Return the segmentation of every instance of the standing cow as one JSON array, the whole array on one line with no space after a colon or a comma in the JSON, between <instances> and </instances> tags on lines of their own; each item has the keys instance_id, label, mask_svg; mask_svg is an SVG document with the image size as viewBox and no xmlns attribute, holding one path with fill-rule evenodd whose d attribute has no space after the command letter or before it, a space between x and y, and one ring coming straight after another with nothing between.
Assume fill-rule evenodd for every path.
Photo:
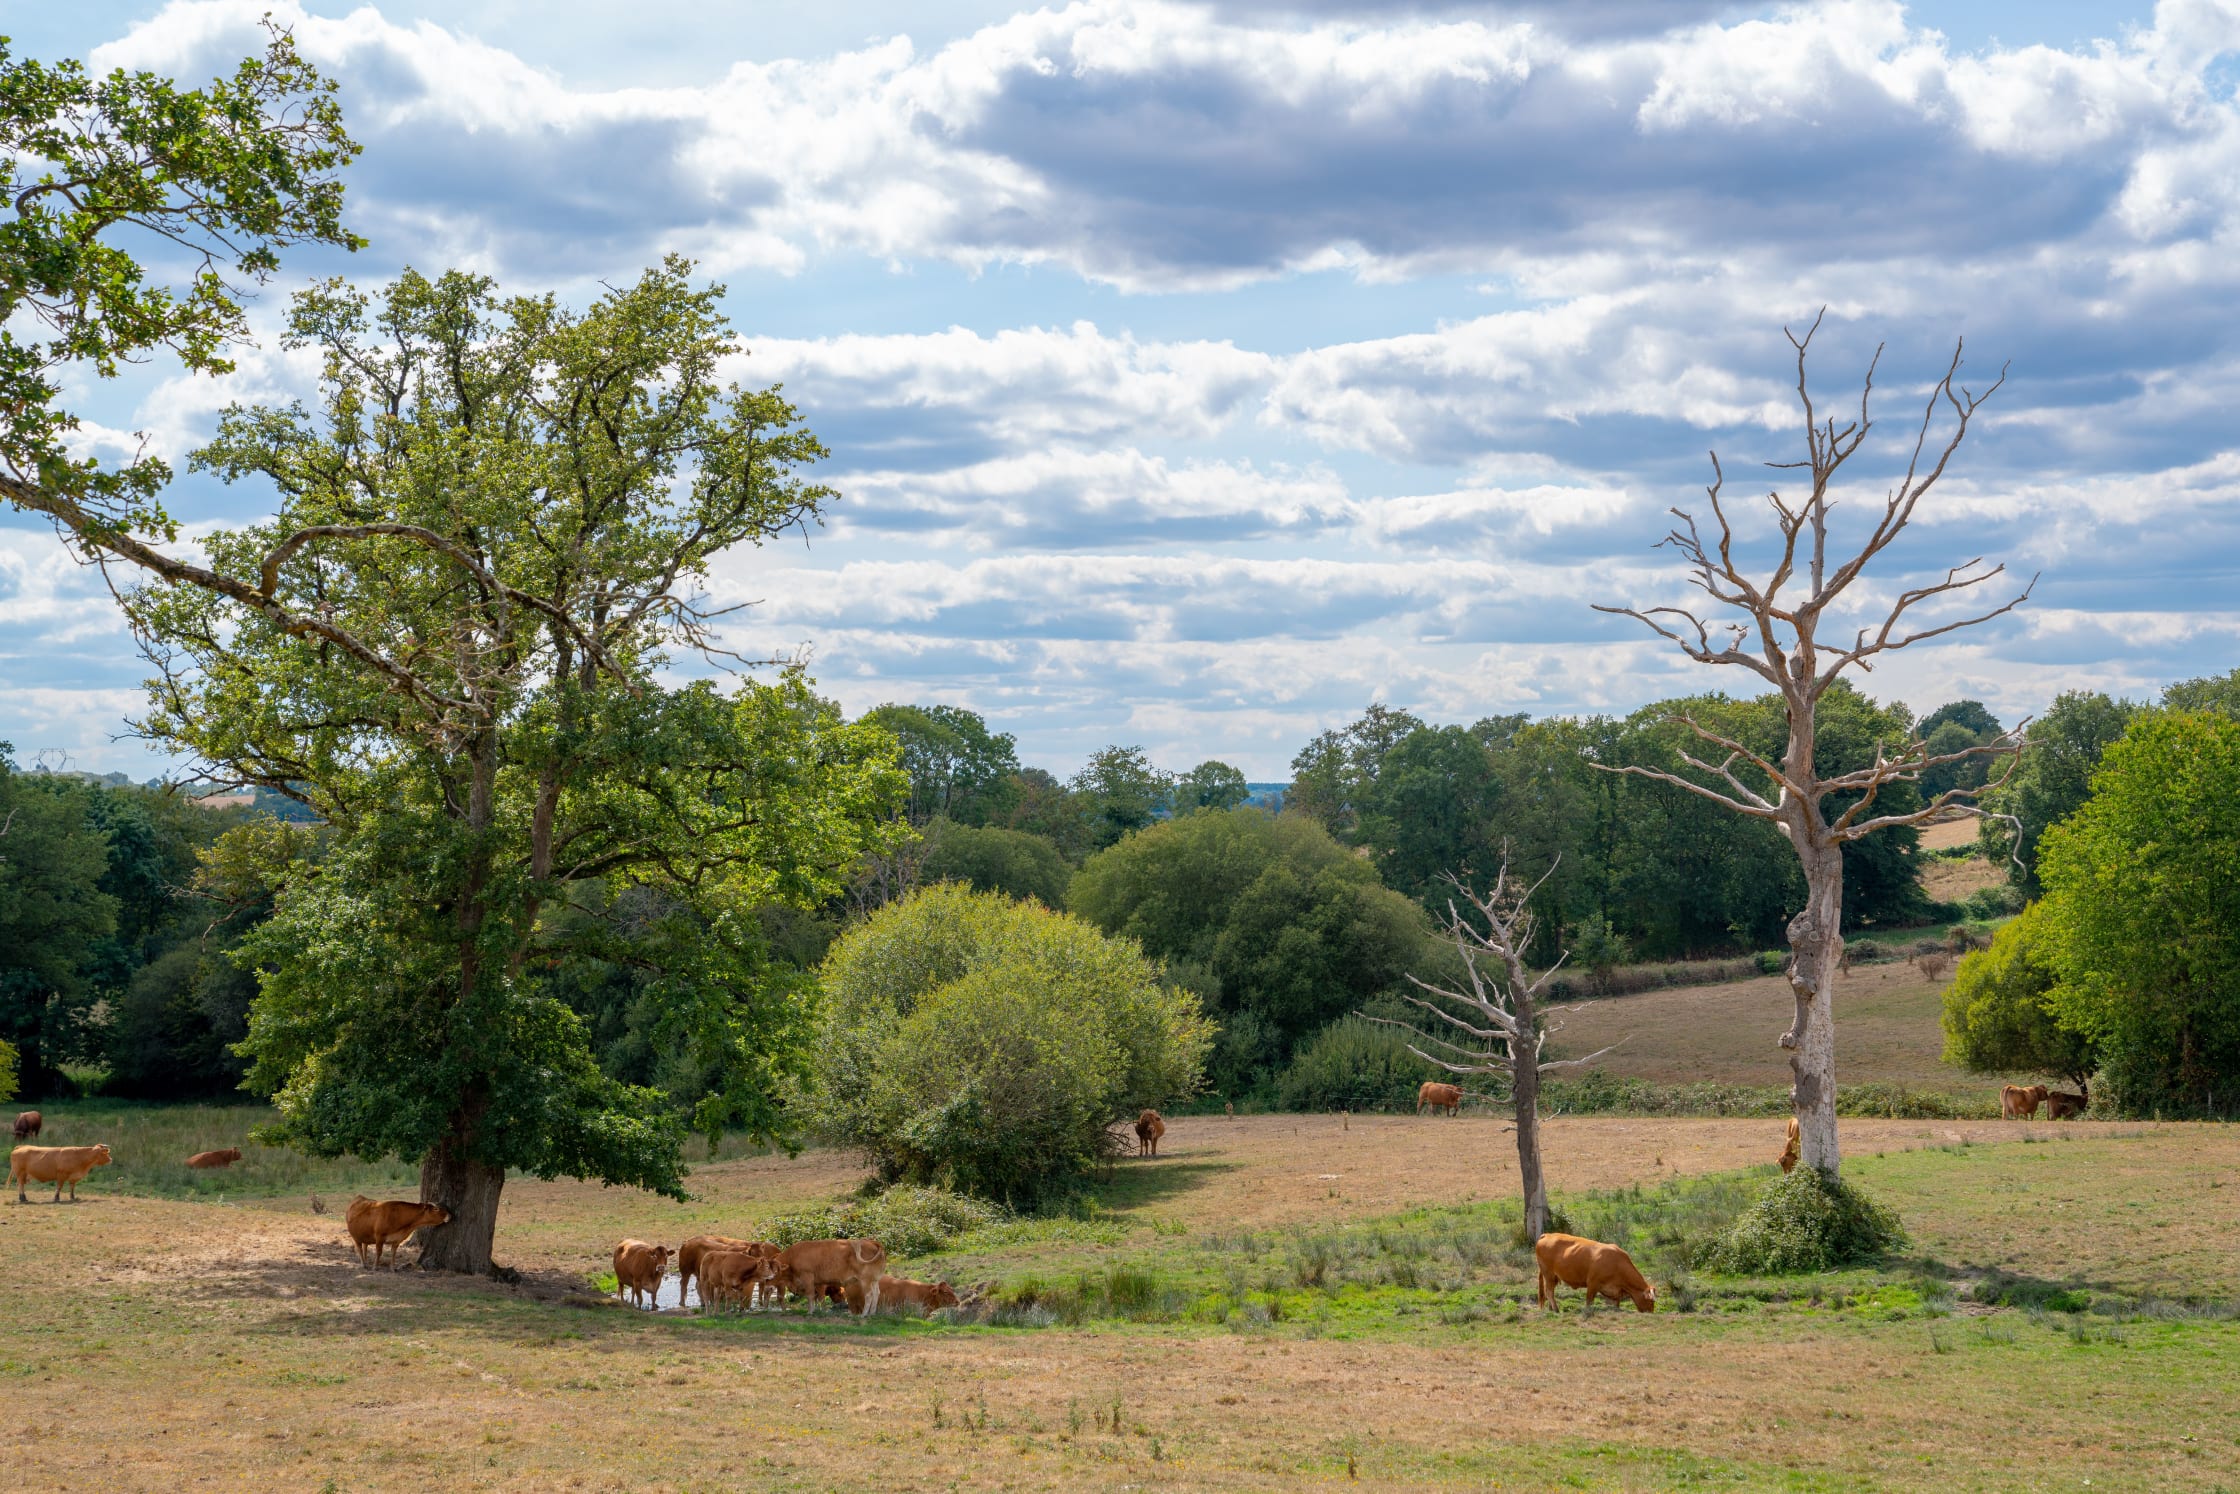
<instances>
[{"instance_id":1,"label":"standing cow","mask_svg":"<svg viewBox=\"0 0 2240 1494\"><path fill-rule=\"evenodd\" d=\"M1156 1109L1144 1109L1133 1126L1138 1142L1138 1156L1156 1158L1158 1145L1166 1130L1163 1118Z\"/></svg>"},{"instance_id":2,"label":"standing cow","mask_svg":"<svg viewBox=\"0 0 2240 1494\"><path fill-rule=\"evenodd\" d=\"M1419 1088L1417 1114L1422 1115L1427 1108L1435 1112L1443 1112L1449 1115L1458 1115L1464 1092L1457 1085L1426 1080Z\"/></svg>"},{"instance_id":3,"label":"standing cow","mask_svg":"<svg viewBox=\"0 0 2240 1494\"><path fill-rule=\"evenodd\" d=\"M362 1195L355 1196L346 1211L346 1226L363 1267L370 1247L374 1269L380 1269L384 1252L388 1253L391 1270L401 1268L401 1247L418 1229L442 1227L452 1219L449 1210L443 1206L405 1201L376 1202Z\"/></svg>"},{"instance_id":4,"label":"standing cow","mask_svg":"<svg viewBox=\"0 0 2240 1494\"><path fill-rule=\"evenodd\" d=\"M94 1167L111 1164L112 1156L106 1143L91 1146L59 1147L17 1146L12 1150L10 1181L18 1186L20 1203L29 1203L23 1188L27 1181L52 1182L56 1185L53 1201L60 1204L63 1186L67 1184L74 1204L76 1184L86 1177Z\"/></svg>"},{"instance_id":5,"label":"standing cow","mask_svg":"<svg viewBox=\"0 0 2240 1494\"><path fill-rule=\"evenodd\" d=\"M2048 1086L2040 1084L2028 1086L2007 1085L2002 1088L2002 1116L2008 1119L2035 1119L2039 1108L2046 1103L2049 1092Z\"/></svg>"}]
</instances>

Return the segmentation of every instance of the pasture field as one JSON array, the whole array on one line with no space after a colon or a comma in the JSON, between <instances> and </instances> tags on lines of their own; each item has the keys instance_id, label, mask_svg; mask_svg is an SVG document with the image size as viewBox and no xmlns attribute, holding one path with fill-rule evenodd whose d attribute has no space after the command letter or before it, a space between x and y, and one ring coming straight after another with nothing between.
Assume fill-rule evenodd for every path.
<instances>
[{"instance_id":1,"label":"pasture field","mask_svg":"<svg viewBox=\"0 0 2240 1494\"><path fill-rule=\"evenodd\" d=\"M1689 1269L1689 1256L1769 1172L1781 1129L1769 1121L1555 1119L1547 1137L1558 1202L1581 1230L1627 1241L1660 1289L1659 1313L1530 1309L1529 1259L1513 1242L1514 1141L1495 1118L1179 1118L1157 1162L1121 1164L1076 1217L998 1227L904 1269L991 1288L995 1323L635 1313L587 1289L619 1236L675 1241L711 1224L746 1232L771 1215L836 1198L859 1174L831 1152L718 1160L695 1173L691 1204L577 1183L510 1183L499 1240L517 1285L359 1271L336 1218L287 1193L216 1200L119 1192L124 1172L96 1173L79 1205L0 1207L1 1487L47 1489L1256 1489L1305 1484L1421 1489L2013 1489L2240 1490L2240 1259L2240 1128L1851 1120L1844 1126L1854 1177L1900 1210L1914 1236L1909 1253L1876 1269L1780 1280L1730 1280Z\"/></svg>"}]
</instances>

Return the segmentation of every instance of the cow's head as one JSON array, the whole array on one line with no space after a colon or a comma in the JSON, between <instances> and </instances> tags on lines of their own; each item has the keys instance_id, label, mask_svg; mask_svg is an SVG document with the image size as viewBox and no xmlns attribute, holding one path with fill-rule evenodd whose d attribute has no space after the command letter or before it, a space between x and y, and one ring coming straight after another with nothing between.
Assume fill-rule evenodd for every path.
<instances>
[{"instance_id":1,"label":"cow's head","mask_svg":"<svg viewBox=\"0 0 2240 1494\"><path fill-rule=\"evenodd\" d=\"M423 1204L422 1209L421 1228L434 1228L443 1226L451 1222L452 1214L446 1207L438 1204Z\"/></svg>"},{"instance_id":2,"label":"cow's head","mask_svg":"<svg viewBox=\"0 0 2240 1494\"><path fill-rule=\"evenodd\" d=\"M959 1297L953 1287L945 1282L935 1283L929 1296L929 1306L935 1310L959 1306Z\"/></svg>"},{"instance_id":3,"label":"cow's head","mask_svg":"<svg viewBox=\"0 0 2240 1494\"><path fill-rule=\"evenodd\" d=\"M673 1253L670 1249L664 1245L654 1247L653 1252L658 1269L665 1269Z\"/></svg>"},{"instance_id":4,"label":"cow's head","mask_svg":"<svg viewBox=\"0 0 2240 1494\"><path fill-rule=\"evenodd\" d=\"M1649 1313L1655 1310L1656 1296L1654 1286L1645 1284L1640 1290L1626 1289L1627 1295L1639 1312Z\"/></svg>"},{"instance_id":5,"label":"cow's head","mask_svg":"<svg viewBox=\"0 0 2240 1494\"><path fill-rule=\"evenodd\" d=\"M96 1143L92 1149L96 1156L97 1165L109 1165L113 1159L108 1144Z\"/></svg>"}]
</instances>

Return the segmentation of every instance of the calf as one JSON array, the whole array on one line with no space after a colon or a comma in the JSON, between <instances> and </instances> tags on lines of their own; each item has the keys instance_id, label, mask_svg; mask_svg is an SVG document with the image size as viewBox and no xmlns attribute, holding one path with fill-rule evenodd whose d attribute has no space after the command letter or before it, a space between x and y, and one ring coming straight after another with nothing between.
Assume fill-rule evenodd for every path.
<instances>
[{"instance_id":1,"label":"calf","mask_svg":"<svg viewBox=\"0 0 2240 1494\"><path fill-rule=\"evenodd\" d=\"M680 1281L679 1298L681 1306L692 1290L695 1280L700 1274L701 1262L706 1255L721 1250L744 1250L757 1244L746 1240L713 1235L702 1235L689 1238L682 1243L676 1253Z\"/></svg>"},{"instance_id":2,"label":"calf","mask_svg":"<svg viewBox=\"0 0 2240 1494\"><path fill-rule=\"evenodd\" d=\"M1158 1144L1166 1129L1163 1119L1156 1109L1143 1109L1133 1127L1138 1141L1138 1157L1156 1157Z\"/></svg>"},{"instance_id":3,"label":"calf","mask_svg":"<svg viewBox=\"0 0 2240 1494\"><path fill-rule=\"evenodd\" d=\"M1622 1248L1566 1234L1543 1234L1534 1246L1539 1266L1539 1304L1544 1310L1552 1304L1555 1285L1559 1284L1585 1290L1589 1308L1599 1296L1615 1302L1630 1299L1640 1312L1654 1312L1655 1292Z\"/></svg>"},{"instance_id":4,"label":"calf","mask_svg":"<svg viewBox=\"0 0 2240 1494\"><path fill-rule=\"evenodd\" d=\"M858 1311L876 1312L879 1301L879 1285L887 1255L882 1244L874 1239L804 1241L780 1251L776 1259L776 1281L781 1294L790 1292L816 1301L830 1286L844 1288L853 1281L862 1293L864 1304Z\"/></svg>"},{"instance_id":5,"label":"calf","mask_svg":"<svg viewBox=\"0 0 2240 1494\"><path fill-rule=\"evenodd\" d=\"M667 1246L652 1245L633 1239L625 1239L614 1248L613 1263L619 1290L637 1306L657 1306L659 1289L671 1252Z\"/></svg>"},{"instance_id":6,"label":"calf","mask_svg":"<svg viewBox=\"0 0 2240 1494\"><path fill-rule=\"evenodd\" d=\"M16 1141L21 1142L38 1137L43 1129L43 1118L41 1112L34 1110L20 1112L14 1123L13 1134Z\"/></svg>"},{"instance_id":7,"label":"calf","mask_svg":"<svg viewBox=\"0 0 2240 1494\"><path fill-rule=\"evenodd\" d=\"M2002 1117L2010 1119L2034 1119L2040 1106L2044 1104L2049 1093L2048 1087L2042 1084L2027 1086L2002 1086Z\"/></svg>"},{"instance_id":8,"label":"calf","mask_svg":"<svg viewBox=\"0 0 2240 1494\"><path fill-rule=\"evenodd\" d=\"M1417 1112L1420 1116L1428 1108L1434 1112L1442 1111L1450 1115L1458 1115L1463 1096L1460 1086L1427 1080L1419 1087Z\"/></svg>"},{"instance_id":9,"label":"calf","mask_svg":"<svg viewBox=\"0 0 2240 1494\"><path fill-rule=\"evenodd\" d=\"M19 1203L28 1203L24 1188L27 1181L51 1182L55 1184L54 1202L60 1203L64 1184L70 1187L71 1202L75 1202L75 1187L95 1167L110 1164L113 1159L106 1143L89 1146L67 1147L17 1146L11 1153L10 1181L18 1187Z\"/></svg>"},{"instance_id":10,"label":"calf","mask_svg":"<svg viewBox=\"0 0 2240 1494\"><path fill-rule=\"evenodd\" d=\"M2047 1095L2048 1119L2058 1120L2073 1118L2084 1115L2089 1103L2086 1095L2066 1092L2049 1091Z\"/></svg>"},{"instance_id":11,"label":"calf","mask_svg":"<svg viewBox=\"0 0 2240 1494\"><path fill-rule=\"evenodd\" d=\"M385 1250L388 1254L392 1271L401 1265L401 1247L418 1229L442 1227L452 1219L448 1209L440 1205L401 1201L377 1202L359 1194L354 1196L346 1212L346 1225L363 1268L367 1261L367 1250L371 1247L373 1267L379 1270Z\"/></svg>"},{"instance_id":12,"label":"calf","mask_svg":"<svg viewBox=\"0 0 2240 1494\"><path fill-rule=\"evenodd\" d=\"M704 1309L717 1307L736 1297L742 1310L752 1306L767 1284L775 1280L777 1268L773 1247L757 1245L746 1248L713 1248L704 1252L699 1259L700 1300Z\"/></svg>"},{"instance_id":13,"label":"calf","mask_svg":"<svg viewBox=\"0 0 2240 1494\"><path fill-rule=\"evenodd\" d=\"M914 1308L926 1313L958 1305L959 1299L952 1286L944 1282L928 1283L883 1275L880 1280L880 1300L883 1308L896 1310ZM859 1292L852 1286L847 1295L851 1307L858 1307Z\"/></svg>"},{"instance_id":14,"label":"calf","mask_svg":"<svg viewBox=\"0 0 2240 1494\"><path fill-rule=\"evenodd\" d=\"M244 1154L237 1147L201 1152L189 1157L185 1165L193 1169L225 1168L240 1160Z\"/></svg>"},{"instance_id":15,"label":"calf","mask_svg":"<svg viewBox=\"0 0 2240 1494\"><path fill-rule=\"evenodd\" d=\"M1787 1139L1785 1148L1778 1160L1784 1175L1791 1173L1800 1156L1800 1126L1796 1117L1792 1116L1787 1121Z\"/></svg>"}]
</instances>

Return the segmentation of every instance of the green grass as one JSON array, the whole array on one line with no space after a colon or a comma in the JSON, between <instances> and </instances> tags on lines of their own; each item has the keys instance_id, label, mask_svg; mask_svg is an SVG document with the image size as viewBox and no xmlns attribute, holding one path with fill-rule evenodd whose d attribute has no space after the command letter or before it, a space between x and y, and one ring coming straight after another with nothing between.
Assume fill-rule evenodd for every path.
<instances>
[{"instance_id":1,"label":"green grass","mask_svg":"<svg viewBox=\"0 0 2240 1494\"><path fill-rule=\"evenodd\" d=\"M189 1199L251 1198L315 1192L346 1197L353 1192L417 1195L419 1167L395 1161L369 1163L357 1158L315 1159L289 1149L261 1146L249 1139L251 1130L276 1118L269 1106L250 1103L170 1104L95 1099L48 1102L38 1106L45 1120L40 1145L109 1145L114 1160L110 1167L98 1170L91 1181L106 1190L149 1197ZM244 1157L229 1168L204 1171L188 1170L184 1160L195 1152L240 1147Z\"/></svg>"}]
</instances>

